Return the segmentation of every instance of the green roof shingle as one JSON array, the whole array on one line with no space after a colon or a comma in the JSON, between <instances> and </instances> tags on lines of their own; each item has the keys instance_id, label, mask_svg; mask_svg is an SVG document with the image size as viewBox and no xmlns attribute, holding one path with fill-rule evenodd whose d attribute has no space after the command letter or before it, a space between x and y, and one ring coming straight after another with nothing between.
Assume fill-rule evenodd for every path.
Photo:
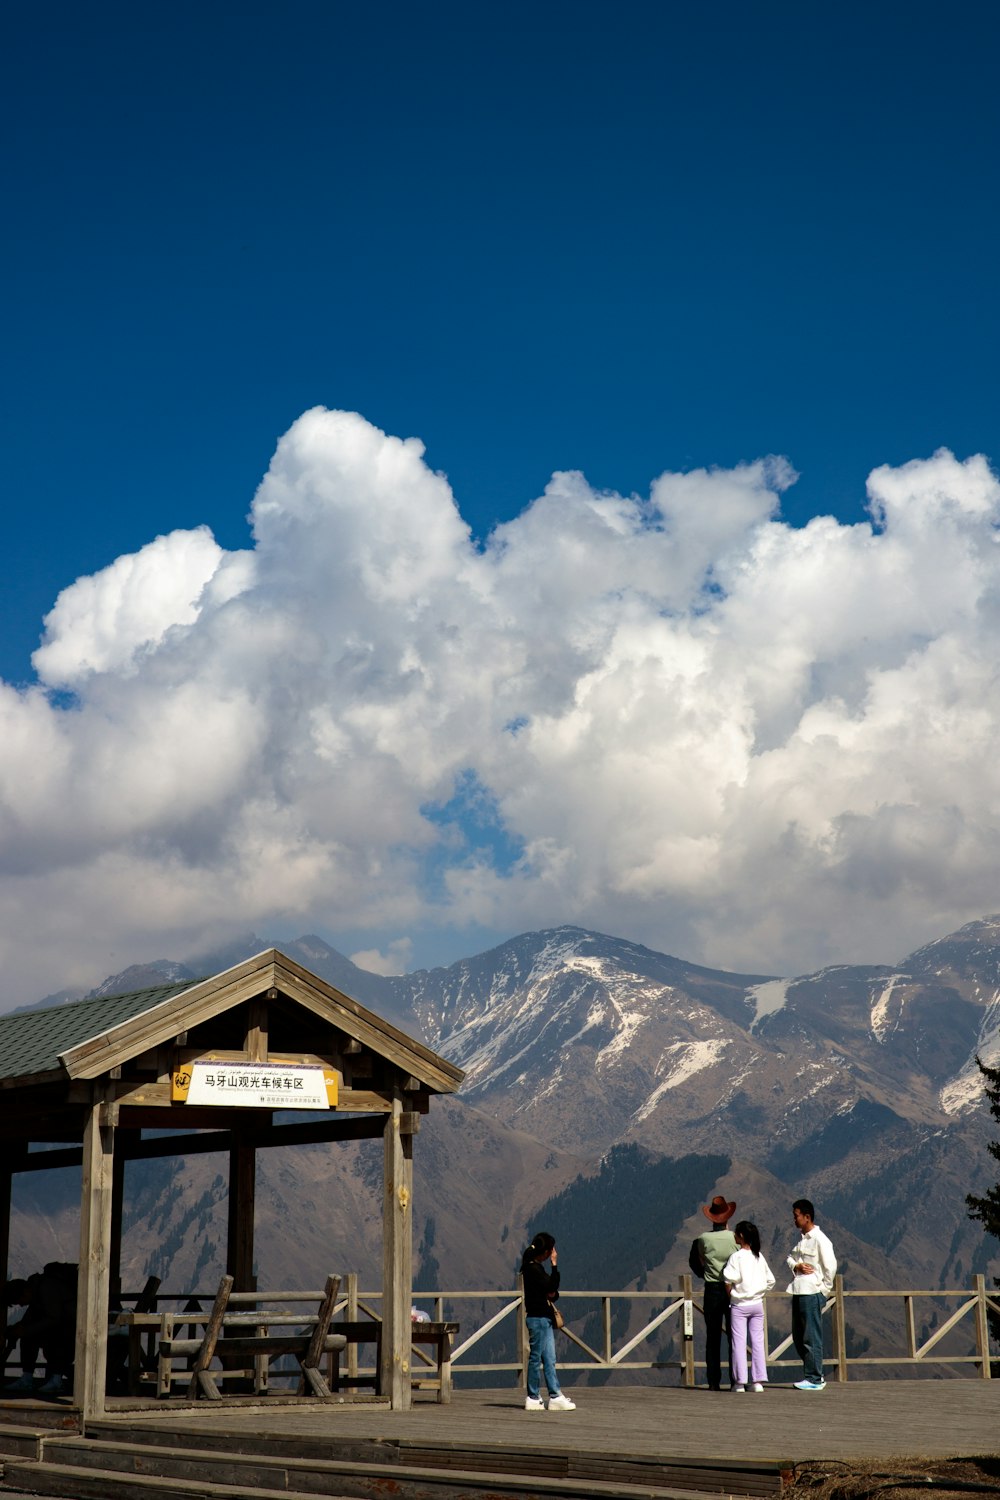
<instances>
[{"instance_id":1,"label":"green roof shingle","mask_svg":"<svg viewBox=\"0 0 1000 1500\"><path fill-rule=\"evenodd\" d=\"M0 1017L0 1079L6 1080L56 1070L59 1066L59 1054L193 988L201 979L188 980L100 998L89 998L47 1009L20 1012Z\"/></svg>"}]
</instances>

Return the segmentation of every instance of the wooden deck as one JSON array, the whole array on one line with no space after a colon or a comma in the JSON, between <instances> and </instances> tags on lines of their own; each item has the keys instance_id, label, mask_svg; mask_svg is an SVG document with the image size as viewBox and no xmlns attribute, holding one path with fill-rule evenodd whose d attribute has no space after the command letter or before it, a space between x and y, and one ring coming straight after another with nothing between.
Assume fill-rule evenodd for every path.
<instances>
[{"instance_id":1,"label":"wooden deck","mask_svg":"<svg viewBox=\"0 0 1000 1500\"><path fill-rule=\"evenodd\" d=\"M6 1450L5 1484L33 1493L82 1497L223 1496L400 1496L407 1500L479 1500L490 1497L613 1497L775 1496L793 1481L797 1471L828 1461L983 1458L1000 1449L1000 1382L932 1380L832 1384L816 1395L776 1385L761 1395L650 1387L572 1390L579 1409L568 1413L526 1413L515 1390L457 1391L449 1408L421 1396L407 1413L368 1402L298 1406L283 1403L132 1412L87 1423L84 1437L48 1428L39 1434L35 1453L9 1423L15 1418L27 1428L35 1402L0 1408L0 1449ZM1000 1494L1000 1461L991 1467Z\"/></svg>"}]
</instances>

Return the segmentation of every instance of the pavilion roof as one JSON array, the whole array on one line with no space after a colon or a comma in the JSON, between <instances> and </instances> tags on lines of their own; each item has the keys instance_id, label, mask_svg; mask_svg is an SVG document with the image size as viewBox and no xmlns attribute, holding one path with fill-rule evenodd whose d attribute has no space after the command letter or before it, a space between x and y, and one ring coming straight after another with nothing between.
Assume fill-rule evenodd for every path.
<instances>
[{"instance_id":1,"label":"pavilion roof","mask_svg":"<svg viewBox=\"0 0 1000 1500\"><path fill-rule=\"evenodd\" d=\"M271 948L217 975L146 988L125 994L89 998L42 1010L19 1012L0 1017L0 1086L17 1088L30 1081L64 1078L96 1078L149 1048L171 1041L174 1036L253 997L275 991L314 1014L321 1022L339 1029L436 1092L454 1092L464 1076L461 1070L276 949Z\"/></svg>"},{"instance_id":2,"label":"pavilion roof","mask_svg":"<svg viewBox=\"0 0 1000 1500\"><path fill-rule=\"evenodd\" d=\"M146 1012L163 1002L183 993L201 981L187 980L108 996L92 997L51 1007L21 1011L0 1017L0 1081L60 1071L60 1054L70 1048Z\"/></svg>"}]
</instances>

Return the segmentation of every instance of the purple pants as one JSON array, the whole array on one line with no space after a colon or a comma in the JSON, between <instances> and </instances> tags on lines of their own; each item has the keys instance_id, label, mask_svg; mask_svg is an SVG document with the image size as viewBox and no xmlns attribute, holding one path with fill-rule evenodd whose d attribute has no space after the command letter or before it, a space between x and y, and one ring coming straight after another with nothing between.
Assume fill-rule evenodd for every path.
<instances>
[{"instance_id":1,"label":"purple pants","mask_svg":"<svg viewBox=\"0 0 1000 1500\"><path fill-rule=\"evenodd\" d=\"M732 1334L732 1357L734 1378L737 1385L748 1384L747 1361L747 1336L749 1332L751 1351L752 1380L756 1383L763 1383L767 1381L766 1353L764 1339L763 1302L759 1301L745 1303L731 1302L730 1310Z\"/></svg>"}]
</instances>

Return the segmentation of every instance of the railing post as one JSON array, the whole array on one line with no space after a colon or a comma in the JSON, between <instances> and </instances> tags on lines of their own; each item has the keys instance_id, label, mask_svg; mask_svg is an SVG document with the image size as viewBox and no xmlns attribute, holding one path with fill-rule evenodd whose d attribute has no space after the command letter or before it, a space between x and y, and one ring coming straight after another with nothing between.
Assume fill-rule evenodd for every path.
<instances>
[{"instance_id":1,"label":"railing post","mask_svg":"<svg viewBox=\"0 0 1000 1500\"><path fill-rule=\"evenodd\" d=\"M977 1300L976 1313L976 1333L977 1353L980 1358L980 1375L983 1380L991 1379L990 1344L990 1335L987 1306L985 1278L983 1274L974 1274L974 1287Z\"/></svg>"},{"instance_id":2,"label":"railing post","mask_svg":"<svg viewBox=\"0 0 1000 1500\"><path fill-rule=\"evenodd\" d=\"M346 1277L346 1320L355 1323L358 1319L358 1278L357 1273L348 1273ZM347 1374L349 1378L356 1379L358 1375L358 1344L352 1340L347 1345Z\"/></svg>"},{"instance_id":3,"label":"railing post","mask_svg":"<svg viewBox=\"0 0 1000 1500\"><path fill-rule=\"evenodd\" d=\"M681 1288L684 1301L683 1316L683 1336L682 1340L683 1356L683 1384L685 1388L695 1388L695 1372L693 1322L693 1286L691 1273L686 1273L681 1276Z\"/></svg>"},{"instance_id":4,"label":"railing post","mask_svg":"<svg viewBox=\"0 0 1000 1500\"><path fill-rule=\"evenodd\" d=\"M612 1353L611 1295L604 1295L602 1299L603 1331L603 1353L604 1363L610 1366Z\"/></svg>"},{"instance_id":5,"label":"railing post","mask_svg":"<svg viewBox=\"0 0 1000 1500\"><path fill-rule=\"evenodd\" d=\"M837 1378L839 1382L847 1382L848 1375L843 1277L838 1273L834 1280L833 1339L833 1350L837 1365Z\"/></svg>"},{"instance_id":6,"label":"railing post","mask_svg":"<svg viewBox=\"0 0 1000 1500\"><path fill-rule=\"evenodd\" d=\"M914 1308L912 1294L904 1294L904 1309L908 1346L908 1355L910 1360L916 1360L917 1352Z\"/></svg>"},{"instance_id":7,"label":"railing post","mask_svg":"<svg viewBox=\"0 0 1000 1500\"><path fill-rule=\"evenodd\" d=\"M517 1314L517 1345L519 1368L519 1383L522 1395L526 1395L527 1385L527 1369L528 1347L527 1329L524 1314L524 1290L523 1275L518 1271L516 1282L517 1293L520 1299L520 1308Z\"/></svg>"}]
</instances>

